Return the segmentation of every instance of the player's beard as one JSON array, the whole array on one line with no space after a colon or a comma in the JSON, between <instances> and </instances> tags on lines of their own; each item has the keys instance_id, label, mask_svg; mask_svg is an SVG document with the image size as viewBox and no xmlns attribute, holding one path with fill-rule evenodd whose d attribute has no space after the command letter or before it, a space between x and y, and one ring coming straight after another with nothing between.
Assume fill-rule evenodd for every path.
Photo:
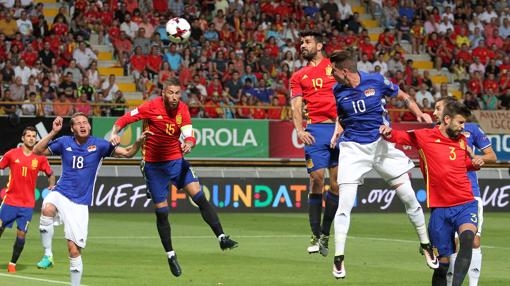
<instances>
[{"instance_id":1,"label":"player's beard","mask_svg":"<svg viewBox=\"0 0 510 286\"><path fill-rule=\"evenodd\" d=\"M454 139L458 139L459 135L460 135L462 130L456 131L452 128L451 127L447 127L446 130L446 132L449 138Z\"/></svg>"},{"instance_id":2,"label":"player's beard","mask_svg":"<svg viewBox=\"0 0 510 286\"><path fill-rule=\"evenodd\" d=\"M317 54L317 50L313 51L305 50L307 49L302 49L301 52L302 55L305 60L309 61L313 60L316 56Z\"/></svg>"}]
</instances>

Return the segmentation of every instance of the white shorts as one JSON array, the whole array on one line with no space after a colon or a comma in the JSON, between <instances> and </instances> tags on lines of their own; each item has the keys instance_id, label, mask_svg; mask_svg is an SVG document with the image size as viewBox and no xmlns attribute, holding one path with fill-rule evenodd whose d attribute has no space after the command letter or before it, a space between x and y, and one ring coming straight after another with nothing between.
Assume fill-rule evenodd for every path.
<instances>
[{"instance_id":1,"label":"white shorts","mask_svg":"<svg viewBox=\"0 0 510 286\"><path fill-rule=\"evenodd\" d=\"M57 210L57 214L54 219L57 222L62 221L64 225L65 238L74 242L79 248L85 248L88 232L88 222L89 218L87 205L76 204L63 195L55 191L51 191L46 197L43 202L43 206L48 203L54 204Z\"/></svg>"},{"instance_id":2,"label":"white shorts","mask_svg":"<svg viewBox=\"0 0 510 286\"><path fill-rule=\"evenodd\" d=\"M340 152L338 164L338 184L362 184L364 175L373 169L387 182L400 176L406 173L414 167L414 163L400 150L395 148L395 144L380 138L376 141L368 144L361 144L354 142L340 142L339 147Z\"/></svg>"}]
</instances>

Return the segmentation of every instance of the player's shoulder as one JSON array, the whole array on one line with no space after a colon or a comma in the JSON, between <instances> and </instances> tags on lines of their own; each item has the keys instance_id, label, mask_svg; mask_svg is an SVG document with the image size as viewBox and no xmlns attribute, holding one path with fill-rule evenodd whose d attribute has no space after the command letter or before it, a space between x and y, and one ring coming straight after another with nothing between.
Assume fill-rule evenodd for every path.
<instances>
[{"instance_id":1,"label":"player's shoulder","mask_svg":"<svg viewBox=\"0 0 510 286\"><path fill-rule=\"evenodd\" d=\"M310 66L304 66L302 67L296 71L291 75L291 81L301 81L310 70Z\"/></svg>"},{"instance_id":2,"label":"player's shoulder","mask_svg":"<svg viewBox=\"0 0 510 286\"><path fill-rule=\"evenodd\" d=\"M465 123L464 130L470 133L484 133L479 124L472 122L467 122L469 123Z\"/></svg>"}]
</instances>

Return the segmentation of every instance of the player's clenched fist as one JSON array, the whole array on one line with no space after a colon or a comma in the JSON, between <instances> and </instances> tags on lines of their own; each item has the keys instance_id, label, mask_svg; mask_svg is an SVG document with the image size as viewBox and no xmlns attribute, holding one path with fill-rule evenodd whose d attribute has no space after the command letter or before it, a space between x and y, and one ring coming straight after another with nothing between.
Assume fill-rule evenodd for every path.
<instances>
[{"instance_id":1,"label":"player's clenched fist","mask_svg":"<svg viewBox=\"0 0 510 286\"><path fill-rule=\"evenodd\" d=\"M391 137L392 128L386 125L381 125L379 129L380 134L384 137L386 138Z\"/></svg>"},{"instance_id":2,"label":"player's clenched fist","mask_svg":"<svg viewBox=\"0 0 510 286\"><path fill-rule=\"evenodd\" d=\"M56 117L54 121L53 120L52 131L54 131L56 133L58 133L62 128L63 122L63 118L59 116L57 117Z\"/></svg>"}]
</instances>

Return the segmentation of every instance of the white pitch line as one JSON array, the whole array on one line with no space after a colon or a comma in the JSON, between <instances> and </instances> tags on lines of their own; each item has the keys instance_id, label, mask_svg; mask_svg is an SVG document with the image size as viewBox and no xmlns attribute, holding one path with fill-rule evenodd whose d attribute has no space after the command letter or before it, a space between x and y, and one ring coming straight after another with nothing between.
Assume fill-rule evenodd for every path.
<instances>
[{"instance_id":1,"label":"white pitch line","mask_svg":"<svg viewBox=\"0 0 510 286\"><path fill-rule=\"evenodd\" d=\"M235 238L267 238L271 239L278 238L309 238L309 235L281 235L275 234L273 235L236 235ZM410 243L415 244L418 242L414 240L392 239L388 238L368 237L352 236L348 236L349 239L361 239L370 240L391 242L404 243ZM146 239L159 239L159 236L89 236L89 239ZM172 236L172 238L179 239L210 239L213 237L210 235L198 235L196 236ZM496 249L501 249L510 250L510 247L502 247L498 246L482 245L483 248Z\"/></svg>"},{"instance_id":2,"label":"white pitch line","mask_svg":"<svg viewBox=\"0 0 510 286\"><path fill-rule=\"evenodd\" d=\"M0 276L11 278L23 279L28 280L44 282L55 284L71 285L71 283L70 282L66 282L55 280L45 279L32 277L20 275L18 274L10 274L0 273ZM81 284L83 286L87 286L82 284Z\"/></svg>"}]
</instances>

